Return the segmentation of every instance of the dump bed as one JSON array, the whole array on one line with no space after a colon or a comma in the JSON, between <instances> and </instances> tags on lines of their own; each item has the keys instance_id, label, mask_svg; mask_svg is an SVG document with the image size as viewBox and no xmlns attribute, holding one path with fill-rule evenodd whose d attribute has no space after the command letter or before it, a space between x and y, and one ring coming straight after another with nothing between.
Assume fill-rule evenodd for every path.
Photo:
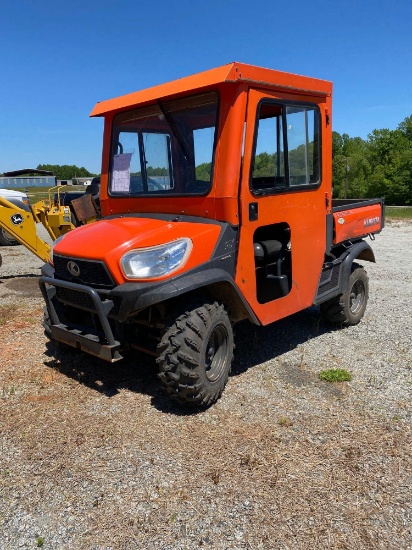
<instances>
[{"instance_id":1,"label":"dump bed","mask_svg":"<svg viewBox=\"0 0 412 550\"><path fill-rule=\"evenodd\" d=\"M367 200L351 199L337 199L332 201L332 210L334 231L333 244L337 244L347 240L364 237L368 235L380 232L384 226L384 203L383 199L371 199Z\"/></svg>"}]
</instances>

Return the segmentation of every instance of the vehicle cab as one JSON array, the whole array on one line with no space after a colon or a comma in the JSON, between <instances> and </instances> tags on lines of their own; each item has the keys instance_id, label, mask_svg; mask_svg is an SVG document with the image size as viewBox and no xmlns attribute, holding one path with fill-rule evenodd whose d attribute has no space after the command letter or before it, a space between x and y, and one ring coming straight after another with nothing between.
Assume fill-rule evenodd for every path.
<instances>
[{"instance_id":1,"label":"vehicle cab","mask_svg":"<svg viewBox=\"0 0 412 550\"><path fill-rule=\"evenodd\" d=\"M105 216L134 213L172 214L226 223L233 229L233 246L232 253L236 283L260 323L266 324L311 304L315 295L326 246L326 215L331 213L331 103L332 85L328 82L238 63L231 64L167 84L97 104L91 116L105 116L101 202L102 211ZM268 280L268 266L276 262L282 256L282 270L275 266ZM273 300L279 300L275 311L271 305Z\"/></svg>"}]
</instances>

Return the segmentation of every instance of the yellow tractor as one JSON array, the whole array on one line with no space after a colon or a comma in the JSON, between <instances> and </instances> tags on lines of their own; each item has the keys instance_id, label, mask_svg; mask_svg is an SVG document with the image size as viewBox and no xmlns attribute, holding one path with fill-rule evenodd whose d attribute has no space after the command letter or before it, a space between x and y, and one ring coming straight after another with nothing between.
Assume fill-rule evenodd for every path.
<instances>
[{"instance_id":1,"label":"yellow tractor","mask_svg":"<svg viewBox=\"0 0 412 550\"><path fill-rule=\"evenodd\" d=\"M59 237L75 228L72 222L72 214L69 206L62 205L60 199L61 187L57 186L48 189L48 200L40 200L33 204L26 204L22 201L10 200L0 194L0 227L14 239L23 245L45 262L49 261L50 245L38 236L36 227L39 222L44 226L53 241ZM82 224L92 222L97 219L97 210L91 195L85 195L72 202L72 207L76 210L76 215ZM26 173L38 173L38 171L28 169L5 173L8 177ZM0 266L2 262L0 254Z\"/></svg>"}]
</instances>

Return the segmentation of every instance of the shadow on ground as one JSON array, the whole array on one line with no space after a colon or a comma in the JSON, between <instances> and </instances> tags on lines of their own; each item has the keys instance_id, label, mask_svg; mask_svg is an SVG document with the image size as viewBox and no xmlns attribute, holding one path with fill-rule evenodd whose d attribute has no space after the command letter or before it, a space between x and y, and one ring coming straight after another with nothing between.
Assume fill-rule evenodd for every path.
<instances>
[{"instance_id":1,"label":"shadow on ground","mask_svg":"<svg viewBox=\"0 0 412 550\"><path fill-rule=\"evenodd\" d=\"M110 398L114 397L122 389L152 396L152 406L163 412L176 415L196 414L202 410L181 407L164 394L157 378L157 368L154 359L138 352L128 352L122 361L111 364L75 350L57 348L48 342L46 354L49 359L44 362L46 366L57 370L66 376ZM245 321L235 327L236 350L231 376L236 376L245 372L250 368L280 356L309 340L335 329L322 321L317 307L309 309L265 327L258 327Z\"/></svg>"}]
</instances>

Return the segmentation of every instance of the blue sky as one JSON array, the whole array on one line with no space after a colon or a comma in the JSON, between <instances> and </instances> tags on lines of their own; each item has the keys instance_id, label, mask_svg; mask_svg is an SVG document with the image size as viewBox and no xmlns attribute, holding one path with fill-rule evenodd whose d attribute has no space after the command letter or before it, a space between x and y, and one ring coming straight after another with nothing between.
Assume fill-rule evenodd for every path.
<instances>
[{"instance_id":1,"label":"blue sky","mask_svg":"<svg viewBox=\"0 0 412 550\"><path fill-rule=\"evenodd\" d=\"M302 0L276 1L212 0L200 2L184 0L143 2L136 0L86 0L56 1L34 0L0 1L1 14L0 55L0 172L44 164L74 164L99 174L101 161L102 119L89 119L89 114L96 102L235 61L331 80L334 85L333 130L364 138L376 128L394 128L412 113L412 0L350 0L346 1Z\"/></svg>"}]
</instances>

